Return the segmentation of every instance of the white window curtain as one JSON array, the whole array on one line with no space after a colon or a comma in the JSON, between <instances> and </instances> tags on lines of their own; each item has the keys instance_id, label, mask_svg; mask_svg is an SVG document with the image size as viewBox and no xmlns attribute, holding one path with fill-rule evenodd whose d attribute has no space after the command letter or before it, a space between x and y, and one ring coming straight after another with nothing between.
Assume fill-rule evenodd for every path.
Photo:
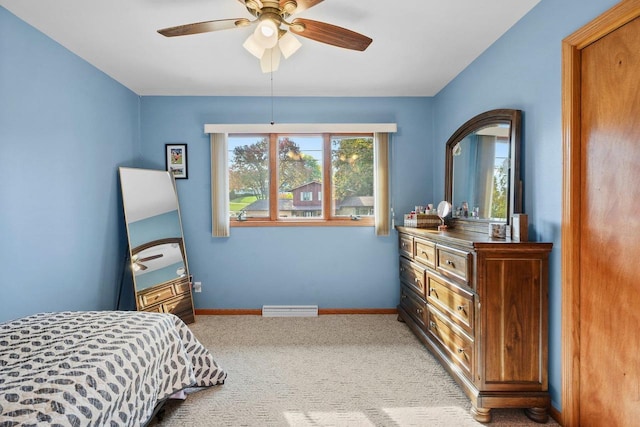
<instances>
[{"instance_id":1,"label":"white window curtain","mask_svg":"<svg viewBox=\"0 0 640 427\"><path fill-rule=\"evenodd\" d=\"M230 237L230 232L229 209L228 196L229 192L228 171L228 146L226 133L210 133L211 157L211 185L212 207L212 237Z\"/></svg>"},{"instance_id":2,"label":"white window curtain","mask_svg":"<svg viewBox=\"0 0 640 427\"><path fill-rule=\"evenodd\" d=\"M374 225L376 235L381 236L388 236L390 233L390 208L389 185L389 134L385 132L376 132L374 135L374 204L375 213Z\"/></svg>"}]
</instances>

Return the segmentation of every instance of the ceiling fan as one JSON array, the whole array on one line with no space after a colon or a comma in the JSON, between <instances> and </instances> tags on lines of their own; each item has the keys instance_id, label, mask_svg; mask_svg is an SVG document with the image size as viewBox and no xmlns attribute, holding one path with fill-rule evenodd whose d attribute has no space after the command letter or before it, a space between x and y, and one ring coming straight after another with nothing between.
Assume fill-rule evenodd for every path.
<instances>
[{"instance_id":1,"label":"ceiling fan","mask_svg":"<svg viewBox=\"0 0 640 427\"><path fill-rule=\"evenodd\" d=\"M327 23L307 19L299 18L288 21L289 16L311 8L324 0L239 0L256 19L238 18L199 22L162 29L157 32L167 37L171 37L196 34L258 25L243 45L248 51L261 60L261 67L263 72L269 72L274 71L278 68L281 55L287 58L300 48L301 44L291 33L326 44L353 50L363 51L373 42L371 38L347 29Z\"/></svg>"},{"instance_id":2,"label":"ceiling fan","mask_svg":"<svg viewBox=\"0 0 640 427\"><path fill-rule=\"evenodd\" d=\"M137 255L134 255L132 260L133 264L132 266L135 271L139 271L140 270L145 271L148 267L142 263L145 262L163 257L163 254L158 254L154 255L137 259Z\"/></svg>"}]
</instances>

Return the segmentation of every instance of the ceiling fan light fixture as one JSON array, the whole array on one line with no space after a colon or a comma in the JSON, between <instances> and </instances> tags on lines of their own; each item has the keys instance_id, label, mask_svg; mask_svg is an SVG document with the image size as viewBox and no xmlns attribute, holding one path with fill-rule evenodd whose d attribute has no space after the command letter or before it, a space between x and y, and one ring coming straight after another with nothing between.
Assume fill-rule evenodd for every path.
<instances>
[{"instance_id":1,"label":"ceiling fan light fixture","mask_svg":"<svg viewBox=\"0 0 640 427\"><path fill-rule=\"evenodd\" d=\"M290 33L286 32L279 40L278 45L285 59L287 59L297 51L302 45L300 41Z\"/></svg>"},{"instance_id":2,"label":"ceiling fan light fixture","mask_svg":"<svg viewBox=\"0 0 640 427\"><path fill-rule=\"evenodd\" d=\"M260 61L261 69L263 73L269 73L275 71L279 68L281 53L279 47L275 46L276 47L270 48L265 50L263 55Z\"/></svg>"},{"instance_id":3,"label":"ceiling fan light fixture","mask_svg":"<svg viewBox=\"0 0 640 427\"><path fill-rule=\"evenodd\" d=\"M243 47L258 59L261 59L266 49L258 43L255 39L253 32L245 41L243 44Z\"/></svg>"},{"instance_id":4,"label":"ceiling fan light fixture","mask_svg":"<svg viewBox=\"0 0 640 427\"><path fill-rule=\"evenodd\" d=\"M253 33L255 41L261 46L265 49L273 48L277 44L278 40L278 28L276 24L273 20L269 19L262 19Z\"/></svg>"}]
</instances>

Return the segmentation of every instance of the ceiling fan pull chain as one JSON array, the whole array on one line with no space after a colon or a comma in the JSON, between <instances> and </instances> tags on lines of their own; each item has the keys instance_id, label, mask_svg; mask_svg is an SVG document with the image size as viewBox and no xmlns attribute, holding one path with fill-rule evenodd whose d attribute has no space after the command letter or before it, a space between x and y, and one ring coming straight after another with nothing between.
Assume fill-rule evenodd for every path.
<instances>
[{"instance_id":1,"label":"ceiling fan pull chain","mask_svg":"<svg viewBox=\"0 0 640 427\"><path fill-rule=\"evenodd\" d=\"M274 100L273 79L273 68L271 65L270 80L271 100L271 120L269 124L274 125ZM273 62L273 49L270 53L271 57L271 62Z\"/></svg>"}]
</instances>

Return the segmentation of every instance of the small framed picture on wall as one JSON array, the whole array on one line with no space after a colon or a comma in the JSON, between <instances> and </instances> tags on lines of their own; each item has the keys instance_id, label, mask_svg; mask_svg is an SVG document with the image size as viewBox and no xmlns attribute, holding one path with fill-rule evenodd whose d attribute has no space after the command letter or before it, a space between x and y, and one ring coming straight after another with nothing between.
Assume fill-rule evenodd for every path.
<instances>
[{"instance_id":1,"label":"small framed picture on wall","mask_svg":"<svg viewBox=\"0 0 640 427\"><path fill-rule=\"evenodd\" d=\"M188 179L187 147L187 144L165 144L165 150L166 170L172 172L176 180L177 179Z\"/></svg>"}]
</instances>

